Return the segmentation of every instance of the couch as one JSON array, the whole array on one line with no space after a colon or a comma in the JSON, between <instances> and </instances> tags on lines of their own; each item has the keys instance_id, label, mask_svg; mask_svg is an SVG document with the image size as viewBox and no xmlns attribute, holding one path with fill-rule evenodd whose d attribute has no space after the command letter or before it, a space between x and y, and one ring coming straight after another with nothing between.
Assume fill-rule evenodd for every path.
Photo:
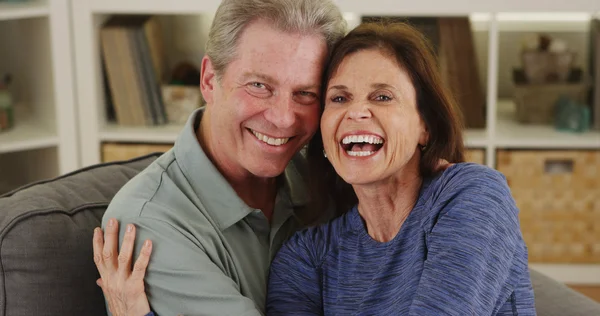
<instances>
[{"instance_id":1,"label":"couch","mask_svg":"<svg viewBox=\"0 0 600 316\"><path fill-rule=\"evenodd\" d=\"M94 282L99 277L92 258L92 240L93 228L99 226L104 212L112 197L123 185L157 158L161 154L157 153L125 161L102 164L88 167L54 179L34 183L0 196L0 316L85 315L107 315L101 291ZM532 270L531 274L536 298L536 308L539 316L581 316L600 315L600 304L595 302L546 276Z\"/></svg>"}]
</instances>

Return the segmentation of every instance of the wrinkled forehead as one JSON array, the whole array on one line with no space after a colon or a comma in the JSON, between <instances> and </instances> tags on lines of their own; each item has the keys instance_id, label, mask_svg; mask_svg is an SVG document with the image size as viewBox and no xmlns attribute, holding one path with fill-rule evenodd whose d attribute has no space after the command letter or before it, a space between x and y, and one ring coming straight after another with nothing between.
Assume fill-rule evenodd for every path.
<instances>
[{"instance_id":1,"label":"wrinkled forehead","mask_svg":"<svg viewBox=\"0 0 600 316\"><path fill-rule=\"evenodd\" d=\"M327 46L324 37L318 34L289 33L275 28L267 24L258 23L249 26L242 35L239 40L236 51L236 57L230 64L229 70L238 73L256 73L276 79L281 82L291 82L309 84L320 83L327 53Z\"/></svg>"}]
</instances>

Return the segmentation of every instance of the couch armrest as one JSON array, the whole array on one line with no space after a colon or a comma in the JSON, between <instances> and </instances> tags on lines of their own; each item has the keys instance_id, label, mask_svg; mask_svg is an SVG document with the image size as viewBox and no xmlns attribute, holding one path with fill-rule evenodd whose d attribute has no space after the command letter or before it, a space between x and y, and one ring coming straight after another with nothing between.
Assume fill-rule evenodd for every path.
<instances>
[{"instance_id":1,"label":"couch armrest","mask_svg":"<svg viewBox=\"0 0 600 316\"><path fill-rule=\"evenodd\" d=\"M537 271L530 270L531 278L534 290L536 310L538 316L583 316L600 315L600 304L563 284Z\"/></svg>"}]
</instances>

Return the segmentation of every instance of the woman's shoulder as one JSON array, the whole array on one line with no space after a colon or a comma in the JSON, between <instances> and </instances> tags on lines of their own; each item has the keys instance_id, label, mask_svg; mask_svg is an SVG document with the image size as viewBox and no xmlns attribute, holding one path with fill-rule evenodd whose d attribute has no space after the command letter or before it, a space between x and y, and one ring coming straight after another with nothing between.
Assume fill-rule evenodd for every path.
<instances>
[{"instance_id":1,"label":"woman's shoulder","mask_svg":"<svg viewBox=\"0 0 600 316\"><path fill-rule=\"evenodd\" d=\"M519 214L506 179L502 173L489 167L473 163L459 163L451 166L433 178L429 179L428 187L422 193L430 211L430 218L434 219L454 209L466 209L465 215L470 216L477 214L487 218L500 217L515 217Z\"/></svg>"},{"instance_id":2,"label":"woman's shoulder","mask_svg":"<svg viewBox=\"0 0 600 316\"><path fill-rule=\"evenodd\" d=\"M457 163L452 165L429 180L429 190L441 194L474 193L484 193L480 190L489 191L509 193L507 181L505 177L501 172L486 166L474 163Z\"/></svg>"}]
</instances>

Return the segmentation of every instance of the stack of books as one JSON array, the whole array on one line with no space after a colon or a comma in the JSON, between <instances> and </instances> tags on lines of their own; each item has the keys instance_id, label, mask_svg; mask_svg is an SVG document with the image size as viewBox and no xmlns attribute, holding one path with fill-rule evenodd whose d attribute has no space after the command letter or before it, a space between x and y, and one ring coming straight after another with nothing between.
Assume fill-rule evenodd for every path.
<instances>
[{"instance_id":1,"label":"stack of books","mask_svg":"<svg viewBox=\"0 0 600 316\"><path fill-rule=\"evenodd\" d=\"M100 33L102 55L108 101L112 105L116 121L119 125L134 126L148 126L166 124L168 120L161 91L161 85L165 78L166 68L162 30L158 17L142 15L118 15L110 18L102 27Z\"/></svg>"}]
</instances>

